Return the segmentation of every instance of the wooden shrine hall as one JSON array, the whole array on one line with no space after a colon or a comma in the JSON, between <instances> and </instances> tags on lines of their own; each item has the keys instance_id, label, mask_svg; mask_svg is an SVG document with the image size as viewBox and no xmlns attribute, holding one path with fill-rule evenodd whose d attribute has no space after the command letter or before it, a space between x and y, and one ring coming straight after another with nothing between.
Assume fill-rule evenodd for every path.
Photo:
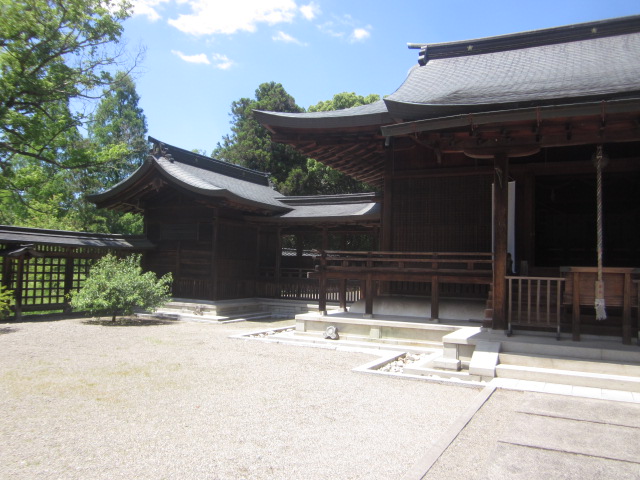
<instances>
[{"instance_id":1,"label":"wooden shrine hall","mask_svg":"<svg viewBox=\"0 0 640 480\"><path fill-rule=\"evenodd\" d=\"M444 286L448 295L468 296L465 285L486 285L490 320L493 329L542 328L571 331L576 341L582 332L621 335L627 344L637 335L638 281L640 247L640 15L555 28L444 44L412 44L419 52L418 61L398 90L377 103L336 112L301 113L254 112L261 123L270 130L274 141L290 144L301 152L362 181L375 185L383 192L379 252L355 255L347 252L322 252L318 275L322 286L328 279L360 279L367 288L366 314L372 314L371 288L379 294L414 294L421 291L436 301ZM595 321L594 305L603 301L610 316L606 321Z\"/></svg>"},{"instance_id":2,"label":"wooden shrine hall","mask_svg":"<svg viewBox=\"0 0 640 480\"><path fill-rule=\"evenodd\" d=\"M145 164L126 181L91 198L100 207L144 213L147 239L156 246L143 257L147 269L174 274L174 296L213 300L255 297L296 298L317 301L322 311L330 300L344 306L362 297L365 317L375 314L373 297L429 297L432 319L438 319L439 298L477 298L487 303L485 324L497 330L534 329L569 332L576 341L582 333L621 336L626 344L638 335L638 305L640 246L640 15L488 38L440 44L411 44L419 52L417 62L400 88L377 103L333 112L293 113L254 111L255 117L271 132L273 141L290 144L300 152L378 189L376 194L305 197L284 197L270 186L268 175L209 158L151 139L155 147ZM607 320L598 322L595 304L605 307Z\"/></svg>"}]
</instances>

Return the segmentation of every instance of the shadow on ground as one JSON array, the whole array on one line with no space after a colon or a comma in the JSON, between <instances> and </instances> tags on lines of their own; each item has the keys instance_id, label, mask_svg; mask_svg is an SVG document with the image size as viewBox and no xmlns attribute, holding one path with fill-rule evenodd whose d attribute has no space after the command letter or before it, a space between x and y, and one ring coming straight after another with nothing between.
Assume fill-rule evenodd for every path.
<instances>
[{"instance_id":1,"label":"shadow on ground","mask_svg":"<svg viewBox=\"0 0 640 480\"><path fill-rule=\"evenodd\" d=\"M110 319L102 319L100 318L83 321L82 323L88 325L96 325L110 327L120 327L124 326L131 327L139 327L163 325L171 324L175 322L169 320L153 319L140 319L133 317L124 317L120 318L116 318L115 322Z\"/></svg>"}]
</instances>

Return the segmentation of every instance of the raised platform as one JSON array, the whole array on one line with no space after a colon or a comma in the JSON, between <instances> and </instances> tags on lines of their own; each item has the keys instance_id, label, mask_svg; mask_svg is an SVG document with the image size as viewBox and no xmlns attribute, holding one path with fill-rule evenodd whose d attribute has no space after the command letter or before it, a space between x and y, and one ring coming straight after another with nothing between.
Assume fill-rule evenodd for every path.
<instances>
[{"instance_id":1,"label":"raised platform","mask_svg":"<svg viewBox=\"0 0 640 480\"><path fill-rule=\"evenodd\" d=\"M482 322L480 318L484 311L484 302L475 300L441 300L440 305L441 319L437 321L430 320L428 316L430 309L430 302L426 299L411 297L377 297L374 301L374 315L364 315L364 302L360 301L353 304L348 312L334 310L325 315L315 312L296 315L296 335L321 336L329 326L336 328L341 339L384 343L396 345L431 347L441 347L443 337L465 327L475 326L479 329Z\"/></svg>"},{"instance_id":2,"label":"raised platform","mask_svg":"<svg viewBox=\"0 0 640 480\"><path fill-rule=\"evenodd\" d=\"M304 341L322 341L329 326L339 333L337 343L344 342L396 346L398 350L423 349L432 353L423 360L405 369L411 375L438 376L473 381L486 381L496 378L563 384L581 387L640 392L640 346L621 345L620 338L584 336L581 342L572 341L568 332L558 341L553 333L521 333L508 337L504 331L493 331L482 328L480 320L474 318L474 312L482 312L482 302L452 301L445 302L441 311L453 318L430 321L422 315L428 308L428 302L411 299L378 299L377 313L368 318L356 304L347 312L335 312L323 315L317 312L297 315L294 337Z\"/></svg>"}]
</instances>

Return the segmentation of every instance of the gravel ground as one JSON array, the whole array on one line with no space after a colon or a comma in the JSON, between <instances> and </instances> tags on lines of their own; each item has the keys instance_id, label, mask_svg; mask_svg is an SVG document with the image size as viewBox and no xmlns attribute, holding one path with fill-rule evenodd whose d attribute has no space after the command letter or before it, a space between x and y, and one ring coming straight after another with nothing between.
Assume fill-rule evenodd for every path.
<instances>
[{"instance_id":1,"label":"gravel ground","mask_svg":"<svg viewBox=\"0 0 640 480\"><path fill-rule=\"evenodd\" d=\"M227 338L231 335L273 326L283 326L291 322L250 322L221 325L179 322L118 326L107 326L81 319L0 324L0 478L5 479L337 479L399 479L479 393L476 389L352 372L353 368L376 358L369 355Z\"/></svg>"}]
</instances>

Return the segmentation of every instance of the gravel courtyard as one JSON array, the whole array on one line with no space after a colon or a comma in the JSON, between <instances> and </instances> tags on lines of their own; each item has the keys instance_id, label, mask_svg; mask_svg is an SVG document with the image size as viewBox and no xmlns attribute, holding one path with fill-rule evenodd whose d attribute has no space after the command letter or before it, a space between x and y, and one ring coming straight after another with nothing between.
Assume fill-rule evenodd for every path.
<instances>
[{"instance_id":1,"label":"gravel courtyard","mask_svg":"<svg viewBox=\"0 0 640 480\"><path fill-rule=\"evenodd\" d=\"M292 322L249 322L221 325L174 322L110 327L83 319L0 324L0 478L5 479L337 479L399 479L425 450L460 415L478 393L476 389L351 372L353 368L376 358L369 355L227 338L231 335Z\"/></svg>"}]
</instances>

